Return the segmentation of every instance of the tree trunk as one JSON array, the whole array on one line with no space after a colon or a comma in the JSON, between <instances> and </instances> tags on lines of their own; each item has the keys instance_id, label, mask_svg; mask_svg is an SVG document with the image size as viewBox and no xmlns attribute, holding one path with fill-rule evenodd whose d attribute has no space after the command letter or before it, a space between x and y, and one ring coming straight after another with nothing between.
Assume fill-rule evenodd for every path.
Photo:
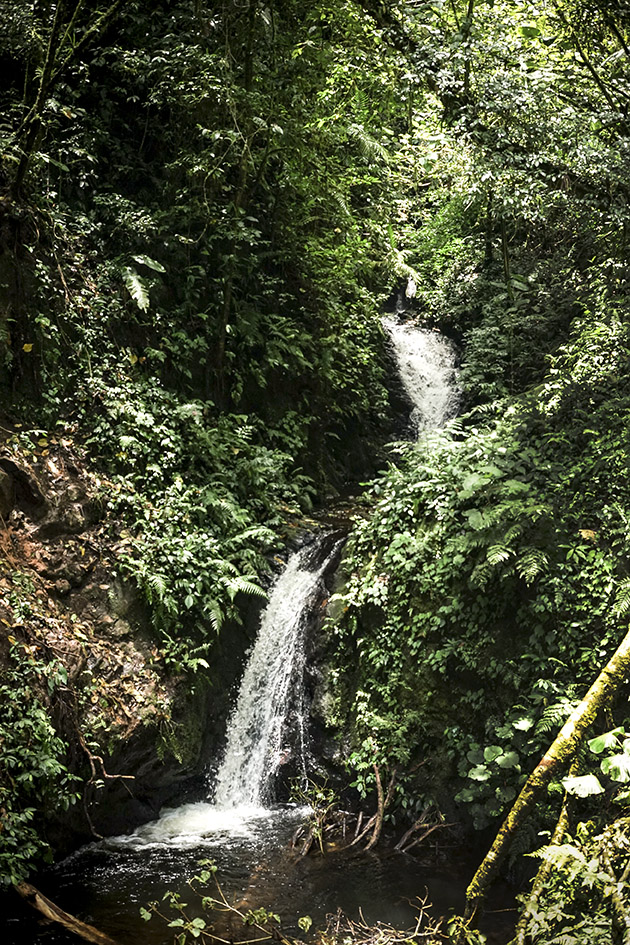
<instances>
[{"instance_id":1,"label":"tree trunk","mask_svg":"<svg viewBox=\"0 0 630 945\"><path fill-rule=\"evenodd\" d=\"M630 670L630 634L629 630L615 653L601 672L581 702L564 725L549 749L527 780L522 790L502 825L490 849L474 876L467 890L467 898L464 919L467 926L472 926L482 906L485 895L494 880L509 849L513 837L562 765L568 762L599 711L606 707Z\"/></svg>"},{"instance_id":2,"label":"tree trunk","mask_svg":"<svg viewBox=\"0 0 630 945\"><path fill-rule=\"evenodd\" d=\"M549 876L552 870L552 861L544 859L536 875L528 898L524 906L515 930L515 936L510 945L526 945L527 936L528 920L536 908L541 895L544 890ZM569 826L570 812L570 795L565 792L560 813L550 843L551 847L560 845ZM574 762L569 773L571 777L576 774L578 769L577 764Z\"/></svg>"}]
</instances>

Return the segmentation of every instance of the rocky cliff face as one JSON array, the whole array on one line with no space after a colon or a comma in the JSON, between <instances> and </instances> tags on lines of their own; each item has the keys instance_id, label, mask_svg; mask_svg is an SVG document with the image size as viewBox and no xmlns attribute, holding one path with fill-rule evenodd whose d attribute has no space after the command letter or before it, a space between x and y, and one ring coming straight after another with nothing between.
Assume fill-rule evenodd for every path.
<instances>
[{"instance_id":1,"label":"rocky cliff face","mask_svg":"<svg viewBox=\"0 0 630 945\"><path fill-rule=\"evenodd\" d=\"M109 483L89 470L81 451L69 438L7 431L0 447L0 674L8 664L10 646L18 642L34 659L61 664L68 681L53 693L40 694L68 748L68 766L83 778L82 800L59 819L53 818L45 827L54 846L64 849L94 835L121 832L155 816L163 803L202 788L204 766L219 740L224 709L205 677L179 678L168 674L151 634L147 610L132 585L122 580L116 562L124 536L107 514ZM239 671L238 650L246 641L233 639L234 652L218 653L215 671L224 675L227 700L232 677Z\"/></svg>"}]
</instances>

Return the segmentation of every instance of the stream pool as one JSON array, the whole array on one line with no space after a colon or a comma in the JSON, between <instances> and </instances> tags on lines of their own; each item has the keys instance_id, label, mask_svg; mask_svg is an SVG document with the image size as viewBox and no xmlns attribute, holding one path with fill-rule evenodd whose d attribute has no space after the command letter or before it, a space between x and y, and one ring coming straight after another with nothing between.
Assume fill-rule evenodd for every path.
<instances>
[{"instance_id":1,"label":"stream pool","mask_svg":"<svg viewBox=\"0 0 630 945\"><path fill-rule=\"evenodd\" d=\"M291 849L290 840L305 811L286 809L219 812L210 804L198 803L164 813L159 820L126 837L112 838L83 848L36 879L37 887L58 905L111 936L122 945L172 945L175 931L155 917L147 923L140 917L140 908L162 898L166 890L178 891L190 906L189 915L204 915L186 881L197 872L199 860L212 859L218 867L217 876L228 900L244 910L264 906L281 915L284 932L307 939L297 926L299 916L311 915L314 930L324 928L327 916L340 908L352 919L358 919L360 909L367 922L385 921L404 929L415 923L414 901L428 893L434 915L448 915L462 908L466 884L474 867L449 849L447 861L436 854L434 847L417 857L395 853L334 851L301 857ZM76 945L79 940L58 926L40 922L37 913L16 901L16 911L8 917L3 945ZM509 940L514 914L506 891L498 887L484 922L489 945L502 945ZM224 917L219 917L214 929L229 939L231 930ZM211 885L205 894L214 895L216 891Z\"/></svg>"}]
</instances>

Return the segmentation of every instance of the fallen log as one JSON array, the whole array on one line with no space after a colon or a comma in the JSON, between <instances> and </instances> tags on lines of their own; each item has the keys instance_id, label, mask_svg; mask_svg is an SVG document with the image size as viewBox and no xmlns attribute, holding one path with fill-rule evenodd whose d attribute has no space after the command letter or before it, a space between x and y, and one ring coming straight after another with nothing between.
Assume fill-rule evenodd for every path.
<instances>
[{"instance_id":1,"label":"fallen log","mask_svg":"<svg viewBox=\"0 0 630 945\"><path fill-rule=\"evenodd\" d=\"M29 883L22 882L14 886L17 893L32 907L50 920L60 924L68 930L94 945L120 945L115 940L58 907Z\"/></svg>"}]
</instances>

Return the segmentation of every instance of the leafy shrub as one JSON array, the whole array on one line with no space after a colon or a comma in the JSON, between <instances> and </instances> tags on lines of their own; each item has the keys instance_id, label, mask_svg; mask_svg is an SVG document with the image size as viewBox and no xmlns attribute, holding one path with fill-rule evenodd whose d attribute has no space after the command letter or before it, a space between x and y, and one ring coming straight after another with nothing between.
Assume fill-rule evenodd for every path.
<instances>
[{"instance_id":1,"label":"leafy shrub","mask_svg":"<svg viewBox=\"0 0 630 945\"><path fill-rule=\"evenodd\" d=\"M55 661L44 663L38 658L37 649L10 637L11 646L8 664L0 678L0 822L0 882L4 885L21 882L39 861L52 859L52 850L42 834L39 819L57 809L66 809L77 800L76 777L69 773L65 763L67 747L52 725L47 700L66 680L65 670Z\"/></svg>"}]
</instances>

